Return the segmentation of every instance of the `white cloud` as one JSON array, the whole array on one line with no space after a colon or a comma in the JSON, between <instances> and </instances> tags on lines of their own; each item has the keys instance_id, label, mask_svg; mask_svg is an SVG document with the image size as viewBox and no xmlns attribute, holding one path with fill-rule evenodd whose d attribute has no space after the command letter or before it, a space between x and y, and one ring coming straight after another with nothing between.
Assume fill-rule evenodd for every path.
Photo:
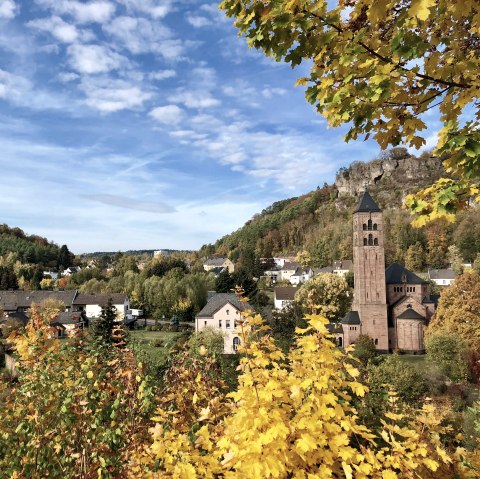
<instances>
[{"instance_id":1,"label":"white cloud","mask_svg":"<svg viewBox=\"0 0 480 479\"><path fill-rule=\"evenodd\" d=\"M57 16L51 16L53 17L34 20L27 23L27 26L34 28L41 31L51 33L56 38L62 42L67 43L73 43L80 39L80 33L75 26L67 23Z\"/></svg>"},{"instance_id":2,"label":"white cloud","mask_svg":"<svg viewBox=\"0 0 480 479\"><path fill-rule=\"evenodd\" d=\"M156 213L170 213L175 212L175 208L163 202L150 202L135 200L135 199L122 196L107 194L97 194L95 195L85 195L86 198L108 205L116 206L122 208L140 211Z\"/></svg>"},{"instance_id":3,"label":"white cloud","mask_svg":"<svg viewBox=\"0 0 480 479\"><path fill-rule=\"evenodd\" d=\"M0 18L10 19L14 18L17 12L17 7L14 1L12 0L0 0Z\"/></svg>"},{"instance_id":4,"label":"white cloud","mask_svg":"<svg viewBox=\"0 0 480 479\"><path fill-rule=\"evenodd\" d=\"M85 104L103 113L110 113L127 109L134 109L143 106L143 103L152 97L152 93L144 91L138 86L134 85L122 80L115 80L107 78L84 78L81 84L81 88L84 92L86 96Z\"/></svg>"},{"instance_id":5,"label":"white cloud","mask_svg":"<svg viewBox=\"0 0 480 479\"><path fill-rule=\"evenodd\" d=\"M176 76L176 72L175 71L170 69L166 69L148 73L148 79L160 81L165 79L172 78Z\"/></svg>"},{"instance_id":6,"label":"white cloud","mask_svg":"<svg viewBox=\"0 0 480 479\"><path fill-rule=\"evenodd\" d=\"M73 69L74 69L80 73L89 74L105 73L119 68L128 62L126 58L113 51L109 47L91 44L88 45L74 44L68 47L69 62Z\"/></svg>"},{"instance_id":7,"label":"white cloud","mask_svg":"<svg viewBox=\"0 0 480 479\"><path fill-rule=\"evenodd\" d=\"M172 9L172 2L167 0L116 0L125 6L129 12L138 12L145 13L156 19L164 18Z\"/></svg>"},{"instance_id":8,"label":"white cloud","mask_svg":"<svg viewBox=\"0 0 480 479\"><path fill-rule=\"evenodd\" d=\"M208 26L212 25L213 22L209 19L205 17L196 15L187 15L186 18L187 22L191 25L196 28L199 28Z\"/></svg>"},{"instance_id":9,"label":"white cloud","mask_svg":"<svg viewBox=\"0 0 480 479\"><path fill-rule=\"evenodd\" d=\"M139 54L153 51L161 52L161 41L171 37L171 31L166 27L162 25L157 21L153 21L143 18L138 18L127 16L116 17L111 23L103 25L103 30L110 35L115 38L116 42L122 45L133 54Z\"/></svg>"},{"instance_id":10,"label":"white cloud","mask_svg":"<svg viewBox=\"0 0 480 479\"><path fill-rule=\"evenodd\" d=\"M168 125L173 124L178 124L184 117L184 110L180 108L176 105L168 105L160 107L155 108L148 114L153 118L160 123Z\"/></svg>"},{"instance_id":11,"label":"white cloud","mask_svg":"<svg viewBox=\"0 0 480 479\"><path fill-rule=\"evenodd\" d=\"M87 2L82 2L75 0L37 0L35 2L44 7L49 8L58 14L62 15L67 14L73 17L78 23L103 23L109 20L115 12L115 6L112 2L104 0L99 0Z\"/></svg>"},{"instance_id":12,"label":"white cloud","mask_svg":"<svg viewBox=\"0 0 480 479\"><path fill-rule=\"evenodd\" d=\"M193 90L177 89L177 91L175 94L168 97L168 100L174 103L178 103L182 104L188 108L196 108L201 109L215 107L221 104L220 100L212 96L209 91L199 90Z\"/></svg>"},{"instance_id":13,"label":"white cloud","mask_svg":"<svg viewBox=\"0 0 480 479\"><path fill-rule=\"evenodd\" d=\"M67 83L75 80L80 78L80 75L77 74L72 72L62 72L64 73L60 73L58 76L59 81L63 83Z\"/></svg>"},{"instance_id":14,"label":"white cloud","mask_svg":"<svg viewBox=\"0 0 480 479\"><path fill-rule=\"evenodd\" d=\"M275 96L282 96L286 94L287 90L282 88L268 87L267 87L262 90L262 94L265 98L269 99Z\"/></svg>"}]
</instances>

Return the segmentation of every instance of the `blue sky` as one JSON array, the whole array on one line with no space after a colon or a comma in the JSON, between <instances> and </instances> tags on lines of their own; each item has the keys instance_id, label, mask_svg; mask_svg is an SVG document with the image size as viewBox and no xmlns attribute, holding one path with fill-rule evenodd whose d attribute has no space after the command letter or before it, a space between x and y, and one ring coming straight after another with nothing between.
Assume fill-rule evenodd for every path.
<instances>
[{"instance_id":1,"label":"blue sky","mask_svg":"<svg viewBox=\"0 0 480 479\"><path fill-rule=\"evenodd\" d=\"M301 194L332 180L338 168L354 161L372 159L380 151L374 142L342 143L343 130L328 129L326 123L305 101L303 88L294 88L295 79L305 74L307 65L292 71L288 65L277 63L248 48L214 2L150 0L0 0L0 158L2 185L0 200L0 221L23 229L28 233L41 235L59 244L67 244L74 253L136 249L196 249L242 226L244 222L274 201Z\"/></svg>"}]
</instances>

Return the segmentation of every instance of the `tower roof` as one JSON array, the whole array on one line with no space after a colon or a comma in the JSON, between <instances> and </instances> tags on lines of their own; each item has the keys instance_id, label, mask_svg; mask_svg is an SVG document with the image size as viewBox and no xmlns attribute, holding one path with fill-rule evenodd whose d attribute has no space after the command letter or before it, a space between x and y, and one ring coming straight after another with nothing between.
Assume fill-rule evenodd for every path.
<instances>
[{"instance_id":1,"label":"tower roof","mask_svg":"<svg viewBox=\"0 0 480 479\"><path fill-rule=\"evenodd\" d=\"M354 212L354 213L365 212L381 212L381 210L368 192L369 191L365 191L362 196Z\"/></svg>"},{"instance_id":2,"label":"tower roof","mask_svg":"<svg viewBox=\"0 0 480 479\"><path fill-rule=\"evenodd\" d=\"M409 284L427 284L427 282L403 266L398 263L392 263L386 270L385 274L386 276L386 284L400 284L404 283Z\"/></svg>"}]
</instances>

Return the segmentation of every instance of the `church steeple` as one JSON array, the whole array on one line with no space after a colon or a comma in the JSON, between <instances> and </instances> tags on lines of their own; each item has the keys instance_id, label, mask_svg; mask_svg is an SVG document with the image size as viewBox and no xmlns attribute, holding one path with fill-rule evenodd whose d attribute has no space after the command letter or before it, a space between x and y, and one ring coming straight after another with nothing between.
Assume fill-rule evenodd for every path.
<instances>
[{"instance_id":1,"label":"church steeple","mask_svg":"<svg viewBox=\"0 0 480 479\"><path fill-rule=\"evenodd\" d=\"M355 213L360 213L366 212L364 213L373 212L381 212L381 210L368 192L369 191L365 191L362 196L354 212Z\"/></svg>"}]
</instances>

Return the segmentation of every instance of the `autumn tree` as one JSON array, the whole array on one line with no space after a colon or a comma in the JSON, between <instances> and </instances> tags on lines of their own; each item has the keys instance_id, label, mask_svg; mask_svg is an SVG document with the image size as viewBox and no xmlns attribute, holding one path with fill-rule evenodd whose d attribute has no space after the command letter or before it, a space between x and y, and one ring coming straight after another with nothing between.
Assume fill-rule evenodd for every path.
<instances>
[{"instance_id":1,"label":"autumn tree","mask_svg":"<svg viewBox=\"0 0 480 479\"><path fill-rule=\"evenodd\" d=\"M467 344L472 349L476 351L480 351L480 274L474 270L463 274L455 279L454 283L444 290L441 295L436 313L429 325L426 332L427 336L436 333L457 333Z\"/></svg>"},{"instance_id":2,"label":"autumn tree","mask_svg":"<svg viewBox=\"0 0 480 479\"><path fill-rule=\"evenodd\" d=\"M405 257L405 266L409 269L413 271L423 271L425 264L425 251L421 243L418 242L408 248Z\"/></svg>"},{"instance_id":3,"label":"autumn tree","mask_svg":"<svg viewBox=\"0 0 480 479\"><path fill-rule=\"evenodd\" d=\"M424 120L429 111L438 107L442 126L435 152L444 158L444 165L455 179L443 178L414 197L407 198L407 204L418 216L417 225L439 216L452 220L453 213L466 205L471 196L479 197L479 190L473 181L480 176L479 159L480 151L480 121L478 114L480 84L478 46L478 25L480 21L480 5L477 0L454 2L447 0L390 0L384 1L358 0L354 2L343 0L332 4L326 0L294 0L282 2L258 0L224 0L220 5L228 17L234 17L239 33L247 38L249 46L262 50L265 54L295 67L306 61L310 69L309 77L299 78L297 83L307 86L306 97L332 126L348 125L346 141L372 136L383 149L403 144L418 148L427 143L422 131L428 128Z\"/></svg>"},{"instance_id":4,"label":"autumn tree","mask_svg":"<svg viewBox=\"0 0 480 479\"><path fill-rule=\"evenodd\" d=\"M331 321L335 322L339 320L348 312L351 302L351 294L347 282L340 276L330 273L322 273L309 280L299 288L295 295L295 301L302 305L306 311L315 311L325 316Z\"/></svg>"}]
</instances>

